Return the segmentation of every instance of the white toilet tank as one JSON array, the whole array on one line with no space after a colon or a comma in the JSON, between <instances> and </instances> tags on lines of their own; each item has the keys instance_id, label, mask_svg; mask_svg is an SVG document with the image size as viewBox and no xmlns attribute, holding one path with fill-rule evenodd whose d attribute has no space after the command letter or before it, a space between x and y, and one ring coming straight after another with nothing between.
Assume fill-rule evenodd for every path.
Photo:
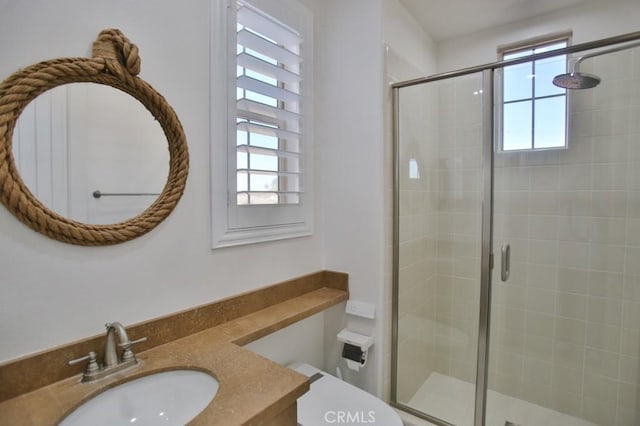
<instances>
[{"instance_id":1,"label":"white toilet tank","mask_svg":"<svg viewBox=\"0 0 640 426\"><path fill-rule=\"evenodd\" d=\"M325 372L307 364L295 363L288 366L294 370L309 377L311 381L310 390L298 399L298 425L303 426L354 425L402 426L403 424L398 414L388 405L381 400L370 394Z\"/></svg>"}]
</instances>

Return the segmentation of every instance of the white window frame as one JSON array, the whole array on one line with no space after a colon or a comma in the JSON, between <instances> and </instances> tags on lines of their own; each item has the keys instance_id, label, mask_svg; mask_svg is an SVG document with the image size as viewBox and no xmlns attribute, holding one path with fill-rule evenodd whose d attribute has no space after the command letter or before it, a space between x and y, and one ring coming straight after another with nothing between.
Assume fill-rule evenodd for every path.
<instances>
[{"instance_id":1,"label":"white window frame","mask_svg":"<svg viewBox=\"0 0 640 426\"><path fill-rule=\"evenodd\" d=\"M497 151L501 153L512 153L533 152L551 150L560 150L568 148L569 93L565 89L565 118L564 145L558 146L536 148L535 143L535 135L532 134L531 148L515 149L504 149L504 136L503 132L504 116L504 68L500 68L499 73L500 79L500 83L496 88L499 101L497 104L496 125L498 138L497 139ZM505 55L524 50L533 49L560 42L566 42L566 46L571 46L571 32L560 33L542 36L523 41L517 43L498 47L498 59L503 60ZM534 131L536 118L535 107L535 99L543 99L537 97L532 93L532 128L532 132ZM568 63L568 55L566 58L565 70Z\"/></svg>"},{"instance_id":2,"label":"white window frame","mask_svg":"<svg viewBox=\"0 0 640 426\"><path fill-rule=\"evenodd\" d=\"M211 133L210 137L211 171L212 248L219 248L307 236L313 232L313 86L313 21L311 11L297 0L246 0L252 6L297 31L303 40L300 53L303 61L301 65L303 77L300 89L302 97L301 139L300 184L302 191L299 204L255 205L237 205L236 166L236 0L211 0L211 59L210 72L211 98Z\"/></svg>"}]
</instances>

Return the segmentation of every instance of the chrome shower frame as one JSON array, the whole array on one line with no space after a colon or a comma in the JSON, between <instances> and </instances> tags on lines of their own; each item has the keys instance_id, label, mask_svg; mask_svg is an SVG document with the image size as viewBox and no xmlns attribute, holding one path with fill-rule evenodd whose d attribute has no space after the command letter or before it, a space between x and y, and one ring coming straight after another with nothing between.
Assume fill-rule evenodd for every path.
<instances>
[{"instance_id":1,"label":"chrome shower frame","mask_svg":"<svg viewBox=\"0 0 640 426\"><path fill-rule=\"evenodd\" d=\"M640 40L640 31L621 35L575 45L560 49L505 61L500 61L392 84L393 180L393 220L392 319L391 376L391 405L416 416L441 426L454 426L449 423L431 416L397 401L398 336L399 268L399 244L400 132L399 126L400 112L400 89L466 75L482 72L483 80L483 113L482 150L483 154L482 199L481 273L479 327L476 378L474 426L485 426L485 421L488 368L491 287L491 271L493 267L492 239L493 213L493 157L494 149L493 84L495 70L509 66L561 55L566 55L628 42ZM602 54L634 47L635 44L610 50ZM594 56L598 56L598 52L582 56L579 60Z\"/></svg>"}]
</instances>

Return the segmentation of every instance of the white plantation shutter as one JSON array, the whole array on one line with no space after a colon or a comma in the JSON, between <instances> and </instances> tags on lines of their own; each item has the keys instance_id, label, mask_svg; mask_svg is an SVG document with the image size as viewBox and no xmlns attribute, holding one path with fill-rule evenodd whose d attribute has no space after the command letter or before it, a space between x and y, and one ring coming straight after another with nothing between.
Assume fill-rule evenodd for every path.
<instances>
[{"instance_id":1,"label":"white plantation shutter","mask_svg":"<svg viewBox=\"0 0 640 426\"><path fill-rule=\"evenodd\" d=\"M213 0L211 37L212 56L211 71L211 190L212 248L219 248L312 235L313 218L313 13L301 0ZM220 64L224 64L225 78L220 77Z\"/></svg>"},{"instance_id":2,"label":"white plantation shutter","mask_svg":"<svg viewBox=\"0 0 640 426\"><path fill-rule=\"evenodd\" d=\"M302 195L301 180L301 163L303 138L301 134L302 101L301 90L301 45L303 40L298 32L274 18L243 1L237 1L236 102L236 205L279 205L300 204Z\"/></svg>"}]
</instances>

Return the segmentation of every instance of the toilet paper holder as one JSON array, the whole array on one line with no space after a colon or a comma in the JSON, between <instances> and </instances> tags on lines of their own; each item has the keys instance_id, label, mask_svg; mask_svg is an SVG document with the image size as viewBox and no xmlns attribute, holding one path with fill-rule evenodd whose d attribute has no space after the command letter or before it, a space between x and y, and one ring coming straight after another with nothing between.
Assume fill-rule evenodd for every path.
<instances>
[{"instance_id":1,"label":"toilet paper holder","mask_svg":"<svg viewBox=\"0 0 640 426\"><path fill-rule=\"evenodd\" d=\"M342 357L346 359L348 367L353 370L358 371L360 367L364 366L366 362L367 354L368 349L373 345L374 341L373 336L368 336L350 331L345 328L337 334L338 341L344 343L342 353Z\"/></svg>"},{"instance_id":2,"label":"toilet paper holder","mask_svg":"<svg viewBox=\"0 0 640 426\"><path fill-rule=\"evenodd\" d=\"M367 336L359 333L353 332L345 328L338 333L337 337L339 342L346 343L354 346L358 346L364 353L373 345L374 341L374 336Z\"/></svg>"}]
</instances>

